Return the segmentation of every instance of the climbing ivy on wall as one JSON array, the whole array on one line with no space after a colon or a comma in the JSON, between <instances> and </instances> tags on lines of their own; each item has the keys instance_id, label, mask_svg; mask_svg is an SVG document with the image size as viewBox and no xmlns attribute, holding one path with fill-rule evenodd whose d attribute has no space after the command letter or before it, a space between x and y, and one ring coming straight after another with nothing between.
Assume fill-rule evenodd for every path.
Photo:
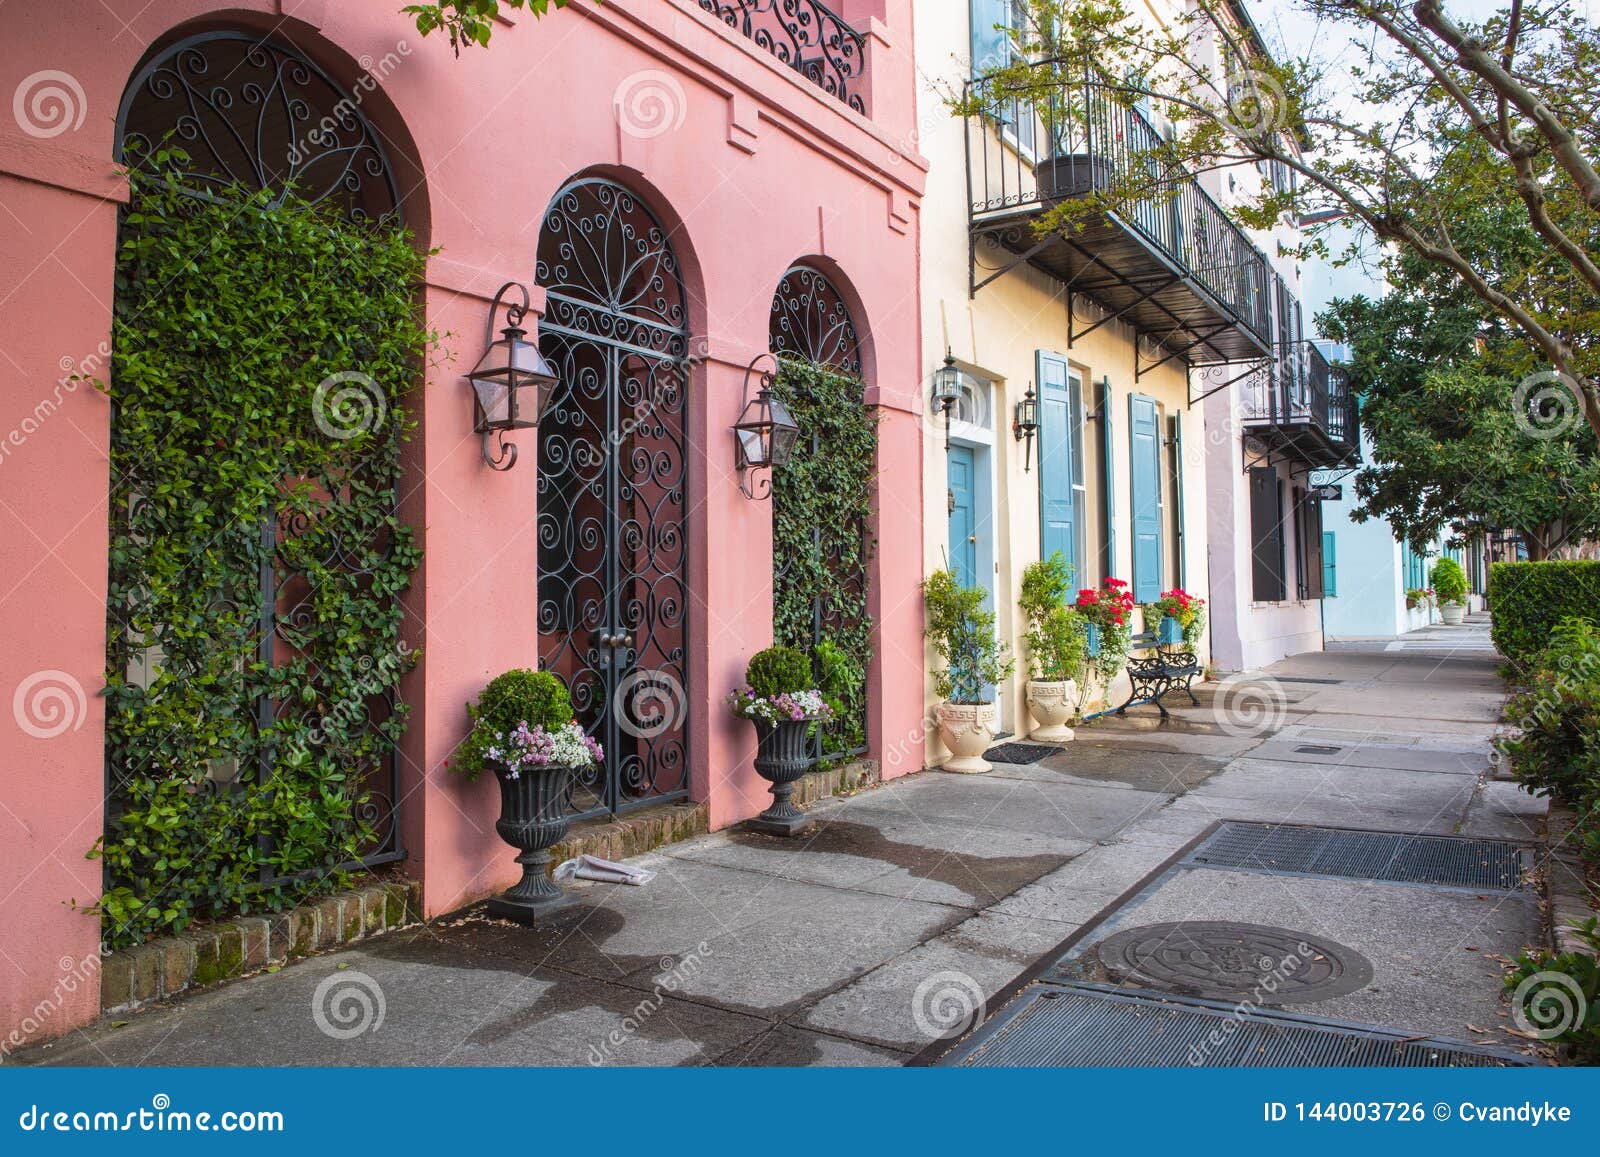
<instances>
[{"instance_id":1,"label":"climbing ivy on wall","mask_svg":"<svg viewBox=\"0 0 1600 1157\"><path fill-rule=\"evenodd\" d=\"M868 567L875 545L870 535L877 452L877 414L864 403L862 382L812 364L783 360L773 388L803 431L789 462L773 475L775 593L774 629L777 642L809 650L824 643L818 663L819 679L844 709L823 739L825 752L843 752L866 744L866 670L871 658L872 621L867 611Z\"/></svg>"},{"instance_id":2,"label":"climbing ivy on wall","mask_svg":"<svg viewBox=\"0 0 1600 1157\"><path fill-rule=\"evenodd\" d=\"M396 806L379 771L403 731L407 709L396 701L397 681L415 659L401 644L399 595L420 559L412 532L396 515L401 446L413 424L402 403L432 340L419 323L417 291L424 258L399 230L361 228L294 200L271 208L262 195L197 198L168 177L136 172L119 242L110 395L112 402L107 697L108 808L105 835L93 854L104 857L107 887L100 905L106 940L120 946L203 919L281 908L344 883L346 867L385 837Z\"/></svg>"}]
</instances>

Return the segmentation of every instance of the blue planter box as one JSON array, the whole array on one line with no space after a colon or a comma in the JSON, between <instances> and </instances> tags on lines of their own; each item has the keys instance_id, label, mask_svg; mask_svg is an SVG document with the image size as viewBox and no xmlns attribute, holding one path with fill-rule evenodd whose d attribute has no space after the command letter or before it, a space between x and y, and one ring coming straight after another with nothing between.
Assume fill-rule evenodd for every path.
<instances>
[{"instance_id":1,"label":"blue planter box","mask_svg":"<svg viewBox=\"0 0 1600 1157\"><path fill-rule=\"evenodd\" d=\"M1100 630L1096 624L1086 624L1087 654L1090 659L1098 658L1100 653L1101 639Z\"/></svg>"},{"instance_id":2,"label":"blue planter box","mask_svg":"<svg viewBox=\"0 0 1600 1157\"><path fill-rule=\"evenodd\" d=\"M1183 629L1178 619L1172 616L1163 616L1158 625L1158 642L1163 645L1178 645L1184 643Z\"/></svg>"}]
</instances>

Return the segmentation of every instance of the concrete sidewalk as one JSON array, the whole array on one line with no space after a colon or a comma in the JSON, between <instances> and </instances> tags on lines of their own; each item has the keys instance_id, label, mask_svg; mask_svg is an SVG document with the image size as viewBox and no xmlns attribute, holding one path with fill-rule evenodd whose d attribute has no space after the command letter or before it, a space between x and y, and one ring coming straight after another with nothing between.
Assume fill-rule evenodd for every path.
<instances>
[{"instance_id":1,"label":"concrete sidewalk","mask_svg":"<svg viewBox=\"0 0 1600 1157\"><path fill-rule=\"evenodd\" d=\"M1219 819L1259 819L1428 833L1534 838L1543 804L1490 777L1487 753L1503 695L1484 623L1475 621L1429 647L1343 649L1277 663L1267 683L1199 687L1203 703L1162 726L1150 707L1087 727L1055 757L977 777L930 772L815 808L821 829L800 843L723 831L635 861L660 873L647 888L581 885L586 903L553 929L529 930L471 912L237 983L181 1003L93 1026L16 1059L25 1064L901 1064L931 1041L941 1011L928 1006L929 987L955 978L986 1000ZM1415 974L1364 1007L1417 1030L1464 1037L1495 1015L1500 973L1493 958L1537 939L1537 915L1505 905L1475 922L1417 888L1414 919L1372 918L1369 956ZM1257 880L1183 903L1244 921L1265 911L1319 929L1365 886L1267 888ZM1448 962L1413 959L1412 929L1425 924L1436 942L1461 924ZM1265 695L1252 715L1243 693Z\"/></svg>"}]
</instances>

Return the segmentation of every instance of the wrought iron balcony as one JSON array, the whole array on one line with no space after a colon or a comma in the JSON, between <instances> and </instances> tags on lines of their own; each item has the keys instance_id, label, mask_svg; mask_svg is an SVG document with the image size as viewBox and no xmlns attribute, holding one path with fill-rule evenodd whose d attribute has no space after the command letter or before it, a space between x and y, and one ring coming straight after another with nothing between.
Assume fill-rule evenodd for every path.
<instances>
[{"instance_id":1,"label":"wrought iron balcony","mask_svg":"<svg viewBox=\"0 0 1600 1157\"><path fill-rule=\"evenodd\" d=\"M866 108L862 92L866 64L865 37L818 0L700 0L700 6L855 111L865 114Z\"/></svg>"},{"instance_id":2,"label":"wrought iron balcony","mask_svg":"<svg viewBox=\"0 0 1600 1157\"><path fill-rule=\"evenodd\" d=\"M1150 195L1124 201L1077 223L1076 229L1039 236L1034 222L1062 201L1127 184L1130 176L1147 170L1165 138L1143 113L1122 103L1104 81L1046 83L1030 90L1030 99L1005 102L993 77L968 82L966 94L987 111L967 116L966 143L970 224L975 242L989 240L1012 255L999 270L979 263L977 243L973 247L973 293L1023 261L1048 273L1067 285L1069 298L1088 297L1104 315L1080 330L1073 319L1074 339L1115 319L1160 342L1164 356L1139 365L1138 373L1173 359L1192 365L1248 361L1270 354L1268 259L1185 169L1165 174Z\"/></svg>"},{"instance_id":3,"label":"wrought iron balcony","mask_svg":"<svg viewBox=\"0 0 1600 1157\"><path fill-rule=\"evenodd\" d=\"M1353 464L1360 456L1356 406L1343 370L1333 367L1311 341L1296 341L1275 347L1274 359L1246 377L1241 386L1240 420L1244 430L1272 449L1286 452L1312 468L1328 468Z\"/></svg>"}]
</instances>

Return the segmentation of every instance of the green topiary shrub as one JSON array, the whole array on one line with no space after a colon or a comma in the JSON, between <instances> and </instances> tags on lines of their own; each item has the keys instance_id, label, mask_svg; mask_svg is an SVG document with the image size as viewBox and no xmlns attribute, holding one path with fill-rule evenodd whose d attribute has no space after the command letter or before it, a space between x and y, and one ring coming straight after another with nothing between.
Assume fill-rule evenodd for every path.
<instances>
[{"instance_id":1,"label":"green topiary shrub","mask_svg":"<svg viewBox=\"0 0 1600 1157\"><path fill-rule=\"evenodd\" d=\"M1542 562L1493 563L1490 572L1488 600L1493 619L1491 628L1494 645L1513 667L1513 674L1520 675L1532 669L1550 642L1555 627L1566 617L1600 624L1600 561L1552 561Z\"/></svg>"},{"instance_id":2,"label":"green topiary shrub","mask_svg":"<svg viewBox=\"0 0 1600 1157\"><path fill-rule=\"evenodd\" d=\"M467 705L473 727L451 761L451 765L473 780L486 768L486 750L503 735L524 722L552 732L572 722L574 713L567 688L558 677L548 672L517 668L498 676L487 685L476 703Z\"/></svg>"},{"instance_id":3,"label":"green topiary shrub","mask_svg":"<svg viewBox=\"0 0 1600 1157\"><path fill-rule=\"evenodd\" d=\"M810 661L802 651L792 647L777 645L756 653L749 661L745 673L746 682L756 696L764 698L816 688L816 682Z\"/></svg>"},{"instance_id":4,"label":"green topiary shrub","mask_svg":"<svg viewBox=\"0 0 1600 1157\"><path fill-rule=\"evenodd\" d=\"M1451 603L1463 605L1467 602L1468 586L1465 573L1459 563L1448 557L1440 557L1433 565L1430 572L1430 581L1436 597L1441 604Z\"/></svg>"}]
</instances>

